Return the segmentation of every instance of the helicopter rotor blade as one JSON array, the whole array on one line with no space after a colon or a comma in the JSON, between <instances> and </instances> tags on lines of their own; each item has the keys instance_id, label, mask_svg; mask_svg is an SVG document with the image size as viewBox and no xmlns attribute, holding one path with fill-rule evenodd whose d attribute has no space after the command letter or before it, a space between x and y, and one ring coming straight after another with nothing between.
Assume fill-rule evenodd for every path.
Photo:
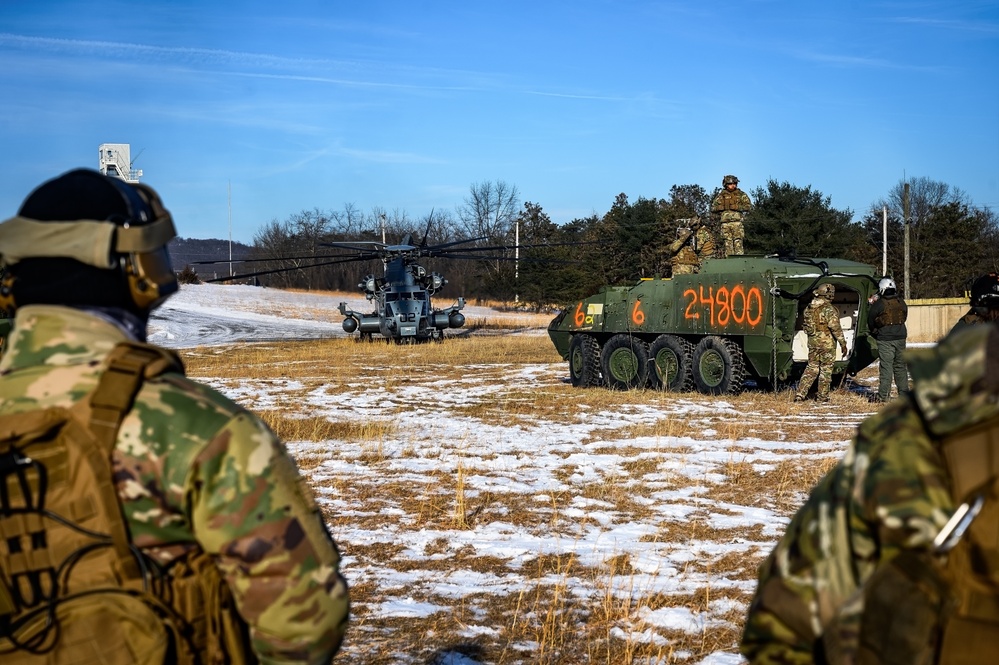
<instances>
[{"instance_id":1,"label":"helicopter rotor blade","mask_svg":"<svg viewBox=\"0 0 999 665\"><path fill-rule=\"evenodd\" d=\"M429 234L433 220L433 214L434 210L432 209L428 219L427 227L422 241L419 248L426 248Z\"/></svg>"},{"instance_id":2,"label":"helicopter rotor blade","mask_svg":"<svg viewBox=\"0 0 999 665\"><path fill-rule=\"evenodd\" d=\"M537 249L583 245L597 244L597 241L582 241L580 242L540 243L525 244L499 245L484 246L464 248L458 247L448 250L448 253L460 252L487 251L511 251L517 249ZM445 247L448 245L443 245L440 247ZM463 243L468 241L459 241ZM434 256L440 256L435 253Z\"/></svg>"},{"instance_id":3,"label":"helicopter rotor blade","mask_svg":"<svg viewBox=\"0 0 999 665\"><path fill-rule=\"evenodd\" d=\"M355 245L370 245L382 249L388 247L388 245L379 241L347 241L344 242L317 243L321 246L326 247L331 247L356 251L367 251L371 252L378 251L377 249L363 249Z\"/></svg>"},{"instance_id":4,"label":"helicopter rotor blade","mask_svg":"<svg viewBox=\"0 0 999 665\"><path fill-rule=\"evenodd\" d=\"M348 258L348 255L314 255L292 256L278 256L267 258L237 259L226 259L199 261L188 262L192 265L206 265L236 263L252 263L295 260L308 260L331 259ZM375 255L370 258L377 258Z\"/></svg>"},{"instance_id":5,"label":"helicopter rotor blade","mask_svg":"<svg viewBox=\"0 0 999 665\"><path fill-rule=\"evenodd\" d=\"M458 260L475 260L498 261L512 261L535 262L540 262L556 264L569 264L578 263L578 261L565 259L555 259L546 257L530 256L512 257L514 256L478 255L471 255L463 254L461 255L440 255L438 258Z\"/></svg>"},{"instance_id":6,"label":"helicopter rotor blade","mask_svg":"<svg viewBox=\"0 0 999 665\"><path fill-rule=\"evenodd\" d=\"M349 258L333 261L331 261L308 265L295 266L233 275L203 280L204 282L209 283L229 281L254 277L265 275L282 273L297 270L303 270L331 265L354 262L361 260L357 258Z\"/></svg>"}]
</instances>

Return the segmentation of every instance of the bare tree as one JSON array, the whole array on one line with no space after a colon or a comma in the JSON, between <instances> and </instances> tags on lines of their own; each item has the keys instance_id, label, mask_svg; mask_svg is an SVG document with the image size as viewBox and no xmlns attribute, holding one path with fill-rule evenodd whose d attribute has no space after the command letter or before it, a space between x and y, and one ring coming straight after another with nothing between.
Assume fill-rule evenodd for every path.
<instances>
[{"instance_id":1,"label":"bare tree","mask_svg":"<svg viewBox=\"0 0 999 665\"><path fill-rule=\"evenodd\" d=\"M457 210L457 214L468 237L480 237L487 238L489 243L493 244L505 241L510 235L520 207L518 188L501 181L487 182L475 183L470 186L470 195Z\"/></svg>"}]
</instances>

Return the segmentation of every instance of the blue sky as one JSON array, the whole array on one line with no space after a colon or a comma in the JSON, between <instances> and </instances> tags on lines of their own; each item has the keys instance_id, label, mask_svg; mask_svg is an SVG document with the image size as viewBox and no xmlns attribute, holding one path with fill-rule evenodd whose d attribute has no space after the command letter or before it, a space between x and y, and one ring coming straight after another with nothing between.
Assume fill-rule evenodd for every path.
<instances>
[{"instance_id":1,"label":"blue sky","mask_svg":"<svg viewBox=\"0 0 999 665\"><path fill-rule=\"evenodd\" d=\"M13 215L28 191L49 177L78 166L95 167L100 143L128 143L144 181L159 190L183 238L229 237L227 190L231 185L232 238L249 243L260 226L306 209L383 208L418 217L462 204L474 182L505 181L560 223L610 209L616 195L665 198L673 184L699 184L710 190L731 172L748 191L772 179L815 188L858 217L905 177L928 177L962 189L973 203L999 211L999 2L788 2L777 0L714 3L576 0L572 2L202 2L3 1L0 5L0 216Z\"/></svg>"}]
</instances>

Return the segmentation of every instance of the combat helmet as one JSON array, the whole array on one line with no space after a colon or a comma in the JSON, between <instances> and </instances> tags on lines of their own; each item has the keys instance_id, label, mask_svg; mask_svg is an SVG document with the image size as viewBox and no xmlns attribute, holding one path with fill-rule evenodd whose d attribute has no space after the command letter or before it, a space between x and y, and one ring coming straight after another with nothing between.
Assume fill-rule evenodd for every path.
<instances>
[{"instance_id":1,"label":"combat helmet","mask_svg":"<svg viewBox=\"0 0 999 665\"><path fill-rule=\"evenodd\" d=\"M831 298L835 293L835 288L832 284L828 283L823 283L816 288L813 293L816 297Z\"/></svg>"},{"instance_id":2,"label":"combat helmet","mask_svg":"<svg viewBox=\"0 0 999 665\"><path fill-rule=\"evenodd\" d=\"M724 187L730 184L738 185L739 179L734 175L724 175L722 183Z\"/></svg>"},{"instance_id":3,"label":"combat helmet","mask_svg":"<svg viewBox=\"0 0 999 665\"><path fill-rule=\"evenodd\" d=\"M971 307L999 308L999 275L995 272L990 272L976 279L971 288L970 299Z\"/></svg>"},{"instance_id":4,"label":"combat helmet","mask_svg":"<svg viewBox=\"0 0 999 665\"><path fill-rule=\"evenodd\" d=\"M172 219L156 192L148 185L131 183L88 169L76 169L45 182L28 195L16 216L0 224L0 265L5 270L0 289L0 309L12 314L17 307L32 304L50 304L121 308L143 318L179 287L171 266L167 245L176 234Z\"/></svg>"},{"instance_id":5,"label":"combat helmet","mask_svg":"<svg viewBox=\"0 0 999 665\"><path fill-rule=\"evenodd\" d=\"M878 290L883 295L894 295L897 291L897 286L894 280L889 277L883 277L878 283Z\"/></svg>"}]
</instances>

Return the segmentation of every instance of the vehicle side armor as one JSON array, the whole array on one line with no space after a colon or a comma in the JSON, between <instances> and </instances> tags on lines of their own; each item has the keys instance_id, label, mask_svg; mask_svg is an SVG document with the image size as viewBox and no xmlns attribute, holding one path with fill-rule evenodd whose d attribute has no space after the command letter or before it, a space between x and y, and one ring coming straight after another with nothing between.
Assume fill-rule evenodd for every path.
<instances>
[{"instance_id":1,"label":"vehicle side armor","mask_svg":"<svg viewBox=\"0 0 999 665\"><path fill-rule=\"evenodd\" d=\"M642 280L632 286L603 287L599 292L568 307L553 319L547 331L559 354L569 362L571 384L582 387L604 385L617 389L652 387L673 390L695 389L707 394L739 393L747 379L771 389L799 378L807 360L807 340L801 325L803 312L818 284L831 283L837 289L832 304L839 312L849 351L845 358L838 349L833 375L855 374L877 359L877 346L867 327L866 316L870 301L877 292L878 275L872 266L846 260L751 256L708 259L697 274Z\"/></svg>"}]
</instances>

